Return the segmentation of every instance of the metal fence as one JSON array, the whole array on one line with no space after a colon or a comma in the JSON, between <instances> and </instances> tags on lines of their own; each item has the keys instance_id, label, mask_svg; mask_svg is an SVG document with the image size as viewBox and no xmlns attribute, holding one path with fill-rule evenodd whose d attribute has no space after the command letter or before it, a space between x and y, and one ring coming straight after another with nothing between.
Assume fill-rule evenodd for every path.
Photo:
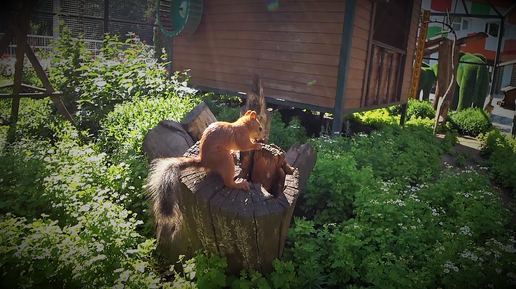
<instances>
[{"instance_id":1,"label":"metal fence","mask_svg":"<svg viewBox=\"0 0 516 289\"><path fill-rule=\"evenodd\" d=\"M67 27L73 37L80 37L86 41L88 50L96 51L102 47L102 40L105 34L118 35L123 41L129 31L135 33L149 45L153 45L154 29L158 28L155 22L155 12L156 0L39 0L32 12L28 43L37 49L45 50L53 39L58 39L63 27ZM9 9L13 14L17 14L21 7L22 1L9 1L3 4L4 9ZM4 18L0 16L0 36L7 30L8 24ZM17 44L13 42L9 47L7 54L13 55Z\"/></svg>"},{"instance_id":2,"label":"metal fence","mask_svg":"<svg viewBox=\"0 0 516 289\"><path fill-rule=\"evenodd\" d=\"M36 35L30 35L30 33L27 37L27 42L31 47L33 51L38 52L48 53L52 52L52 48L50 45L54 39L54 36ZM81 40L86 42L86 49L91 51L96 54L100 52L103 45L103 40L85 39L81 39ZM17 46L17 45L14 39L8 47L4 54L14 56ZM3 37L4 33L0 33L0 39ZM76 40L80 39L75 38Z\"/></svg>"}]
</instances>

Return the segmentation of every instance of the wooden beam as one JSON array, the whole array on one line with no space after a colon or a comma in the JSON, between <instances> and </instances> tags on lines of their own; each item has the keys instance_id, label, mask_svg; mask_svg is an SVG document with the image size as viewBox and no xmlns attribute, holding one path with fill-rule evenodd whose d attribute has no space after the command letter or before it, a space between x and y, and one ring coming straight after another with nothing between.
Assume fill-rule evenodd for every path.
<instances>
[{"instance_id":1,"label":"wooden beam","mask_svg":"<svg viewBox=\"0 0 516 289\"><path fill-rule=\"evenodd\" d=\"M461 45L468 44L466 43L477 41L488 37L488 34L487 34L483 32L480 32L470 36L466 36L458 39L456 44L460 46Z\"/></svg>"},{"instance_id":2,"label":"wooden beam","mask_svg":"<svg viewBox=\"0 0 516 289\"><path fill-rule=\"evenodd\" d=\"M27 33L24 30L28 31L28 22L26 29L22 29L19 25L16 25L16 18L8 11L4 11L4 14L9 22L11 22L11 27L17 38L17 56L19 51L22 53L21 70L23 70L23 54L26 54L32 65L37 75L41 80L46 92L50 95L60 114L73 124L75 127L75 124L72 117L59 97L52 95L55 91L39 61L26 40ZM15 108L18 109L19 105L19 98L15 97L13 100L13 113ZM20 85L20 89L16 91L16 77L15 80L15 84L13 88L13 95L18 95L21 91L21 82ZM17 66L19 61L17 57Z\"/></svg>"},{"instance_id":3,"label":"wooden beam","mask_svg":"<svg viewBox=\"0 0 516 289\"><path fill-rule=\"evenodd\" d=\"M514 3L506 12L503 16L504 16L504 18L511 14L516 8L516 3Z\"/></svg>"},{"instance_id":4,"label":"wooden beam","mask_svg":"<svg viewBox=\"0 0 516 289\"><path fill-rule=\"evenodd\" d=\"M6 17L12 31L16 34L18 34L16 38L18 44L27 42L27 35L30 23L30 16L32 9L37 1L25 1L16 19L9 11L3 9L2 11ZM17 45L16 52L16 59L14 76L13 91L13 95L21 94L23 73L23 62L25 54L25 45ZM18 117L20 97L15 97L12 99L11 116L11 123L16 124Z\"/></svg>"},{"instance_id":5,"label":"wooden beam","mask_svg":"<svg viewBox=\"0 0 516 289\"><path fill-rule=\"evenodd\" d=\"M418 89L422 63L423 61L426 40L428 28L428 20L429 22L431 12L428 10L424 10L422 13L422 18L421 23L420 34L417 40L415 55L414 66L412 75L411 84L409 95L409 99L415 99ZM409 56L407 54L407 59ZM404 118L404 116L401 117Z\"/></svg>"},{"instance_id":6,"label":"wooden beam","mask_svg":"<svg viewBox=\"0 0 516 289\"><path fill-rule=\"evenodd\" d=\"M466 12L467 15L469 15L469 13L465 0L461 0L463 7Z\"/></svg>"},{"instance_id":7,"label":"wooden beam","mask_svg":"<svg viewBox=\"0 0 516 289\"><path fill-rule=\"evenodd\" d=\"M512 136L516 138L516 110L513 118L513 122L511 132Z\"/></svg>"},{"instance_id":8,"label":"wooden beam","mask_svg":"<svg viewBox=\"0 0 516 289\"><path fill-rule=\"evenodd\" d=\"M426 40L425 44L425 48L430 48L436 46L438 46L445 37L441 36L435 36L431 38Z\"/></svg>"},{"instance_id":9,"label":"wooden beam","mask_svg":"<svg viewBox=\"0 0 516 289\"><path fill-rule=\"evenodd\" d=\"M352 40L356 6L357 6L357 0L347 0L346 2L344 19L343 24L342 36L339 65L337 77L337 85L334 108L334 117L332 131L339 134L342 132L342 128L344 101L348 77L347 73L349 68L351 44Z\"/></svg>"},{"instance_id":10,"label":"wooden beam","mask_svg":"<svg viewBox=\"0 0 516 289\"><path fill-rule=\"evenodd\" d=\"M502 18L503 18L503 16L500 12L496 7L495 4L494 6L490 0L485 0L491 7L495 12L498 15Z\"/></svg>"},{"instance_id":11,"label":"wooden beam","mask_svg":"<svg viewBox=\"0 0 516 289\"><path fill-rule=\"evenodd\" d=\"M440 48L439 46L435 46L437 47L433 47L429 49L425 49L424 54L424 56L428 56L434 53L435 53L439 52Z\"/></svg>"},{"instance_id":12,"label":"wooden beam","mask_svg":"<svg viewBox=\"0 0 516 289\"><path fill-rule=\"evenodd\" d=\"M471 42L477 41L488 37L488 36L485 32L480 32L470 36L466 36L459 39L457 41L456 45L460 46L468 43ZM430 47L425 46L425 50L424 55L427 56L437 52L439 52L440 46ZM433 44L432 45L437 41L433 41L429 44ZM442 39L448 39L443 37Z\"/></svg>"},{"instance_id":13,"label":"wooden beam","mask_svg":"<svg viewBox=\"0 0 516 289\"><path fill-rule=\"evenodd\" d=\"M503 62L497 65L499 67L508 66L506 65L516 64L516 58L515 60L511 60L509 61Z\"/></svg>"},{"instance_id":14,"label":"wooden beam","mask_svg":"<svg viewBox=\"0 0 516 289\"><path fill-rule=\"evenodd\" d=\"M368 39L367 54L365 70L364 76L362 93L361 98L361 107L365 106L367 102L369 89L369 78L370 68L372 60L371 54L373 47L373 39L374 29L370 29ZM370 27L374 27L375 23L375 20L377 4L376 2L373 2L372 6L371 15L371 20Z\"/></svg>"},{"instance_id":15,"label":"wooden beam","mask_svg":"<svg viewBox=\"0 0 516 289\"><path fill-rule=\"evenodd\" d=\"M0 41L0 56L4 54L7 50L8 46L9 46L13 38L14 34L10 25Z\"/></svg>"},{"instance_id":16,"label":"wooden beam","mask_svg":"<svg viewBox=\"0 0 516 289\"><path fill-rule=\"evenodd\" d=\"M436 16L449 17L447 16L454 17L467 17L471 18L488 19L501 19L501 17L497 15L479 14L475 14L455 13L449 13L439 12L432 12L432 15L430 16Z\"/></svg>"},{"instance_id":17,"label":"wooden beam","mask_svg":"<svg viewBox=\"0 0 516 289\"><path fill-rule=\"evenodd\" d=\"M21 86L26 90L33 90L42 92L46 92L46 90L42 88L29 85L25 84L22 83ZM0 89L11 88L14 86L14 83L12 82L2 85L0 85Z\"/></svg>"},{"instance_id":18,"label":"wooden beam","mask_svg":"<svg viewBox=\"0 0 516 289\"><path fill-rule=\"evenodd\" d=\"M44 98L49 96L54 97L58 97L63 96L63 93L62 92L58 92L48 93L44 92L46 93L28 93L8 94L0 94L0 99L17 98L27 97L32 98Z\"/></svg>"}]
</instances>

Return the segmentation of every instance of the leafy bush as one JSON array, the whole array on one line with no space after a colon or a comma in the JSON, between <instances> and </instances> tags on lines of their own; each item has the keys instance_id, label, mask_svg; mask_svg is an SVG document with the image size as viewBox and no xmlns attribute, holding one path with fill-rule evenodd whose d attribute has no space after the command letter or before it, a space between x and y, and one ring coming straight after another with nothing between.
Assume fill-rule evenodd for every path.
<instances>
[{"instance_id":1,"label":"leafy bush","mask_svg":"<svg viewBox=\"0 0 516 289\"><path fill-rule=\"evenodd\" d=\"M16 58L15 56L11 56L4 54L0 60L0 79L6 79L5 83L0 83L1 84L13 83L14 77ZM38 87L43 87L41 81L34 70L30 61L26 56L23 61L22 82L26 84ZM42 65L44 69L47 68L49 61L39 54L36 54L36 56ZM1 89L8 93L12 93L12 89Z\"/></svg>"},{"instance_id":2,"label":"leafy bush","mask_svg":"<svg viewBox=\"0 0 516 289\"><path fill-rule=\"evenodd\" d=\"M323 154L318 157L317 164L312 173L307 185L306 204L308 208L307 213L311 213L316 216L316 220L319 224L326 223L333 223L343 221L349 218L353 215L352 206L355 194L359 194L363 190L374 190L374 186L370 184L375 180L371 167L365 167L357 169L357 163L351 155L347 154Z\"/></svg>"},{"instance_id":3,"label":"leafy bush","mask_svg":"<svg viewBox=\"0 0 516 289\"><path fill-rule=\"evenodd\" d=\"M450 114L449 118L454 128L458 129L462 134L469 135L475 137L482 133L486 133L492 128L492 124L490 119L482 109L478 108L468 108L454 114Z\"/></svg>"},{"instance_id":4,"label":"leafy bush","mask_svg":"<svg viewBox=\"0 0 516 289\"><path fill-rule=\"evenodd\" d=\"M157 276L145 270L149 263L149 253L154 250L153 240L147 240L138 233L138 227L144 222L136 219L137 214L128 211L121 206L127 196L115 191L109 180L117 178L109 176L110 170L105 161L105 154L95 152L93 145L79 145L76 140L77 132L67 123L63 121L54 146L47 142L28 137L4 149L4 154L0 155L2 170L0 174L0 185L3 193L0 198L1 210L4 215L0 221L0 258L2 275L1 282L10 288L30 285L36 287L50 286L95 288L114 285L136 287L156 285L160 280Z\"/></svg>"},{"instance_id":5,"label":"leafy bush","mask_svg":"<svg viewBox=\"0 0 516 289\"><path fill-rule=\"evenodd\" d=\"M54 113L54 106L50 98L38 100L27 98L21 98L20 103L15 135L19 138L25 136L35 136L41 139L53 139L55 130L52 127L62 120L62 116ZM10 122L12 100L10 99L2 99L0 102L0 125L8 125Z\"/></svg>"},{"instance_id":6,"label":"leafy bush","mask_svg":"<svg viewBox=\"0 0 516 289\"><path fill-rule=\"evenodd\" d=\"M207 102L208 105L210 109L213 113L218 121L234 122L235 121L240 117L240 107L228 107L226 104L217 102Z\"/></svg>"},{"instance_id":7,"label":"leafy bush","mask_svg":"<svg viewBox=\"0 0 516 289\"><path fill-rule=\"evenodd\" d=\"M341 288L353 284L359 288L373 286L377 288L431 288L435 286L446 287L481 287L491 284L507 289L516 281L512 264L516 261L514 232L505 231L511 216L502 206L501 200L491 192L486 179L473 173L462 173L455 175L447 171L436 183L405 187L392 182L380 183L381 190L351 190L347 193L354 196L352 209L356 217L345 221L320 225L316 222L297 219L294 228L289 231L289 243L282 262L292 262L295 280L317 287ZM347 214L346 210L334 214Z\"/></svg>"},{"instance_id":8,"label":"leafy bush","mask_svg":"<svg viewBox=\"0 0 516 289\"><path fill-rule=\"evenodd\" d=\"M386 108L377 109L368 111L353 113L353 117L361 121L362 123L379 127L387 125L400 124L400 115L392 115L390 111Z\"/></svg>"},{"instance_id":9,"label":"leafy bush","mask_svg":"<svg viewBox=\"0 0 516 289\"><path fill-rule=\"evenodd\" d=\"M319 159L321 153L335 155L351 151L359 169L366 166L371 166L375 176L383 180L392 180L406 185L417 182L430 180L436 176L440 169L440 157L442 150L433 134L431 129L420 126L408 126L404 129L397 126L386 126L380 130L370 134L372 135L358 134L353 139L336 138L328 139L327 137L310 141L317 149Z\"/></svg>"},{"instance_id":10,"label":"leafy bush","mask_svg":"<svg viewBox=\"0 0 516 289\"><path fill-rule=\"evenodd\" d=\"M143 140L148 131L154 127L162 120L173 120L179 122L200 102L195 98L189 98L169 97L167 98L148 98L131 101L116 105L112 111L108 113L104 119L100 122L101 130L99 136L99 143L105 152L114 153L119 156L131 155L143 155L141 150L143 144Z\"/></svg>"},{"instance_id":11,"label":"leafy bush","mask_svg":"<svg viewBox=\"0 0 516 289\"><path fill-rule=\"evenodd\" d=\"M301 125L301 121L296 117L292 118L288 126L283 123L279 112L273 111L271 114L271 126L270 130L269 143L273 143L277 145L284 150L288 150L295 142L305 143L308 139L307 134L305 128Z\"/></svg>"},{"instance_id":12,"label":"leafy bush","mask_svg":"<svg viewBox=\"0 0 516 289\"><path fill-rule=\"evenodd\" d=\"M516 175L516 166L514 165L516 162L516 140L510 136L502 135L499 130L495 129L486 134L481 136L485 143L481 150L481 154L486 157L488 157L488 164L490 167L490 175L493 180L504 187L512 191L516 196L516 180L514 176Z\"/></svg>"},{"instance_id":13,"label":"leafy bush","mask_svg":"<svg viewBox=\"0 0 516 289\"><path fill-rule=\"evenodd\" d=\"M431 101L421 101L414 99L410 99L408 102L407 111L406 116L408 120L410 120L414 118L423 118L434 119L435 117L436 112Z\"/></svg>"},{"instance_id":14,"label":"leafy bush","mask_svg":"<svg viewBox=\"0 0 516 289\"><path fill-rule=\"evenodd\" d=\"M57 88L65 93L65 101L70 110L75 113L82 129L91 129L95 134L98 122L119 103L146 97L186 97L193 94L197 91L187 87L186 83L188 76L177 72L173 77L169 77L165 63L154 58L154 52L138 38L135 34L129 33L129 38L124 42L119 41L117 36L106 35L104 39L104 46L101 53L96 55L86 49L85 41L81 39L72 39L71 35L65 30L55 45L50 75ZM162 59L167 59L165 54Z\"/></svg>"}]
</instances>

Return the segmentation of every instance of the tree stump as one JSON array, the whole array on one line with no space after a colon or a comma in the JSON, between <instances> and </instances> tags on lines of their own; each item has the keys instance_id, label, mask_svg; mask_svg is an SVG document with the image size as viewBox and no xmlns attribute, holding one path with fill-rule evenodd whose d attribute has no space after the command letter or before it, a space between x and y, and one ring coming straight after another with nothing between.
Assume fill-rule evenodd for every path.
<instances>
[{"instance_id":1,"label":"tree stump","mask_svg":"<svg viewBox=\"0 0 516 289\"><path fill-rule=\"evenodd\" d=\"M251 180L252 183L261 183L264 189L277 198L280 192L283 192L283 188L285 181L286 174L293 174L294 169L286 162L285 153L277 146L273 144L271 145L264 144L262 150L254 151L241 152L240 156L241 162L241 172L239 175L240 178Z\"/></svg>"},{"instance_id":2,"label":"tree stump","mask_svg":"<svg viewBox=\"0 0 516 289\"><path fill-rule=\"evenodd\" d=\"M445 38L441 42L440 47L438 67L437 84L434 101L434 106L436 109L436 115L434 123L434 133L436 133L439 123L445 124L446 122L448 110L452 102L457 84L457 71L459 64L459 57L460 47L456 45L454 47L452 40ZM453 54L453 60L452 57L452 52Z\"/></svg>"},{"instance_id":3,"label":"tree stump","mask_svg":"<svg viewBox=\"0 0 516 289\"><path fill-rule=\"evenodd\" d=\"M181 123L186 131L187 131L195 142L200 140L205 129L212 123L217 121L217 120L205 102L201 102L201 103L191 110Z\"/></svg>"},{"instance_id":4,"label":"tree stump","mask_svg":"<svg viewBox=\"0 0 516 289\"><path fill-rule=\"evenodd\" d=\"M268 181L265 185L252 181L250 191L232 189L225 187L221 178L218 174L202 169L189 168L182 171L179 178L181 183L176 205L178 216L176 224L165 224L157 227L159 237L158 246L165 256L174 262L181 253L188 258L193 256L197 249L206 249L227 258L228 265L227 269L230 273L237 274L243 269L254 269L266 274L273 270L272 261L281 256L294 208L300 192L299 174L297 169L293 169L285 162L285 154L273 145L264 145L261 151L256 151L252 160L242 161L242 171L237 165L236 176L246 169L252 176L264 178ZM199 141L186 152L184 156L197 156L199 148ZM265 186L277 191L275 196L266 190ZM262 169L268 173L262 173Z\"/></svg>"},{"instance_id":5,"label":"tree stump","mask_svg":"<svg viewBox=\"0 0 516 289\"><path fill-rule=\"evenodd\" d=\"M163 120L155 127L147 133L143 141L143 149L147 154L149 162L156 158L177 157L181 156L195 143L189 134L186 132L181 124L173 121Z\"/></svg>"}]
</instances>

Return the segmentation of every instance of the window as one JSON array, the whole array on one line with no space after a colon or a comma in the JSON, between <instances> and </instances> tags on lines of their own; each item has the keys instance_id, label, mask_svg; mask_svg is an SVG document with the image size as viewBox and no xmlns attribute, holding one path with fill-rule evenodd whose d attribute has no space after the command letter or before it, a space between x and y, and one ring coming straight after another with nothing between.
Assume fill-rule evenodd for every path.
<instances>
[{"instance_id":1,"label":"window","mask_svg":"<svg viewBox=\"0 0 516 289\"><path fill-rule=\"evenodd\" d=\"M485 33L486 33L491 36L496 37L498 37L500 25L497 23L486 23L485 29Z\"/></svg>"},{"instance_id":2,"label":"window","mask_svg":"<svg viewBox=\"0 0 516 289\"><path fill-rule=\"evenodd\" d=\"M467 19L462 19L462 30L465 30L469 29L469 25L470 21Z\"/></svg>"},{"instance_id":3,"label":"window","mask_svg":"<svg viewBox=\"0 0 516 289\"><path fill-rule=\"evenodd\" d=\"M469 29L470 20L462 17L454 17L453 20L452 26L455 31L465 30Z\"/></svg>"},{"instance_id":4,"label":"window","mask_svg":"<svg viewBox=\"0 0 516 289\"><path fill-rule=\"evenodd\" d=\"M410 28L412 13L413 1L409 0L391 0L387 2L383 1L376 4L376 13L374 17L374 25L373 40L404 50L407 48L407 38Z\"/></svg>"}]
</instances>

